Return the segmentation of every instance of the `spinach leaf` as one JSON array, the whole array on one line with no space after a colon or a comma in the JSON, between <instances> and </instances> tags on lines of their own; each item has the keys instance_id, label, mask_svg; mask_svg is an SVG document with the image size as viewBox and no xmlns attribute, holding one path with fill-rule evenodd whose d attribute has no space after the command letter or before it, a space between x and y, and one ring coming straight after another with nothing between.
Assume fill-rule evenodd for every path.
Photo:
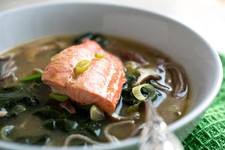
<instances>
[{"instance_id":1,"label":"spinach leaf","mask_svg":"<svg viewBox=\"0 0 225 150\"><path fill-rule=\"evenodd\" d=\"M109 42L104 35L97 33L93 33L90 32L83 34L79 36L74 40L74 44L81 44L83 40L84 40L88 39L93 40L97 42L99 44L104 48L109 44Z\"/></svg>"},{"instance_id":2,"label":"spinach leaf","mask_svg":"<svg viewBox=\"0 0 225 150\"><path fill-rule=\"evenodd\" d=\"M64 119L60 119L54 120L55 119L47 120L44 125L45 127L46 128L50 130L55 130L57 129L63 132L64 132L68 133L73 131L77 128L78 124L76 121L69 120L65 118Z\"/></svg>"},{"instance_id":3,"label":"spinach leaf","mask_svg":"<svg viewBox=\"0 0 225 150\"><path fill-rule=\"evenodd\" d=\"M135 98L132 93L132 88L125 88L127 89L123 89L122 92L121 96L122 96L123 103L127 104L128 105L133 105L138 103L138 99Z\"/></svg>"},{"instance_id":4,"label":"spinach leaf","mask_svg":"<svg viewBox=\"0 0 225 150\"><path fill-rule=\"evenodd\" d=\"M56 121L56 125L59 129L60 130L64 132L72 132L70 131L75 130L78 125L76 121L72 121L67 119L60 119Z\"/></svg>"},{"instance_id":5,"label":"spinach leaf","mask_svg":"<svg viewBox=\"0 0 225 150\"><path fill-rule=\"evenodd\" d=\"M128 113L137 112L139 109L141 102L139 100L137 103L133 105L128 107L127 112Z\"/></svg>"},{"instance_id":6,"label":"spinach leaf","mask_svg":"<svg viewBox=\"0 0 225 150\"><path fill-rule=\"evenodd\" d=\"M126 81L127 87L131 88L133 86L134 82L136 82L139 76L139 74L133 73L135 74L130 74L126 75L127 83Z\"/></svg>"},{"instance_id":7,"label":"spinach leaf","mask_svg":"<svg viewBox=\"0 0 225 150\"><path fill-rule=\"evenodd\" d=\"M24 106L25 107L31 107L35 106L39 104L39 102L36 96L31 90L31 89L27 87L24 85L19 85L21 86L4 87L0 87L0 109L4 109L8 111L9 112L13 111L14 107L19 104ZM12 115L14 113L9 113L9 115Z\"/></svg>"},{"instance_id":8,"label":"spinach leaf","mask_svg":"<svg viewBox=\"0 0 225 150\"><path fill-rule=\"evenodd\" d=\"M101 129L104 123L103 122L105 121L89 121L91 122L87 122L85 125L85 130L89 132L91 134L95 136L99 136L101 133Z\"/></svg>"},{"instance_id":9,"label":"spinach leaf","mask_svg":"<svg viewBox=\"0 0 225 150\"><path fill-rule=\"evenodd\" d=\"M56 120L52 119L49 120L48 120L44 123L44 127L48 129L49 130L56 130L57 129Z\"/></svg>"},{"instance_id":10,"label":"spinach leaf","mask_svg":"<svg viewBox=\"0 0 225 150\"><path fill-rule=\"evenodd\" d=\"M34 115L39 117L40 118L44 120L49 119L58 119L63 117L63 115L60 111L56 110L53 109L49 107L46 107L42 109L35 112Z\"/></svg>"},{"instance_id":11,"label":"spinach leaf","mask_svg":"<svg viewBox=\"0 0 225 150\"><path fill-rule=\"evenodd\" d=\"M106 124L106 120L97 121L93 121L89 119L88 120L80 122L78 122L79 126L77 127L77 131L85 134L88 134L94 137L100 137L98 136L102 133L102 129L105 124Z\"/></svg>"}]
</instances>

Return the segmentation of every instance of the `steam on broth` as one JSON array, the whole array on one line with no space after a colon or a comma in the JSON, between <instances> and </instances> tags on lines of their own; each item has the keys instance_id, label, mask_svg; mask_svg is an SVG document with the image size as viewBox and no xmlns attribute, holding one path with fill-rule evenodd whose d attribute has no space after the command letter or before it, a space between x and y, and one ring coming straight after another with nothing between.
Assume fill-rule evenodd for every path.
<instances>
[{"instance_id":1,"label":"steam on broth","mask_svg":"<svg viewBox=\"0 0 225 150\"><path fill-rule=\"evenodd\" d=\"M154 94L152 98L153 104L157 109L158 113L163 117L165 121L169 124L182 117L188 108L190 92L188 88L188 82L183 68L165 55L151 47L132 41L110 36L104 36L99 34L88 33L75 38L66 36L42 38L29 43L24 44L2 54L0 58L0 98L0 115L1 139L7 141L38 145L56 146L69 145L97 144L104 142L112 142L116 139L120 140L128 138L132 136L137 136L139 132L137 128L144 122L145 114L144 102L140 102L132 91L133 88L141 85L150 85L153 89ZM64 49L73 45L82 43L84 39L90 39L96 41L107 51L119 57L123 62L126 79L126 83L123 84L122 92L114 113L107 113L98 108L93 105L81 105L73 101L66 95L54 93L50 87L42 82L41 78L44 70L52 57L60 52ZM138 91L145 97L152 96L145 86ZM99 58L103 56L98 55Z\"/></svg>"}]
</instances>

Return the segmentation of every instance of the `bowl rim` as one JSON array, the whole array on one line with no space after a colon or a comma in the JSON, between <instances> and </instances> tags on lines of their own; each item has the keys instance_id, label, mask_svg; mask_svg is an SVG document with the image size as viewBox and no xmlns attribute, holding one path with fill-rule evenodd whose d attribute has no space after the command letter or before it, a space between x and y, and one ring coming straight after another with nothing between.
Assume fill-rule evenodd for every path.
<instances>
[{"instance_id":1,"label":"bowl rim","mask_svg":"<svg viewBox=\"0 0 225 150\"><path fill-rule=\"evenodd\" d=\"M216 65L218 66L218 77L215 83L215 89L211 92L210 96L200 103L197 107L187 114L180 119L168 125L169 130L173 132L174 132L183 126L191 122L195 119L207 109L214 99L219 91L221 86L223 77L222 64L220 60L218 52L210 45L210 43L194 30L188 26L184 24L175 18L158 10L151 8L146 7L148 6L138 5L133 3L123 2L118 3L118 1L110 0L104 1L106 0L80 0L72 1L68 0L70 1L51 1L39 2L22 6L16 7L18 8L13 8L6 10L0 11L0 17L5 15L4 14L17 12L17 11L29 9L36 8L60 5L81 4L95 5L108 6L126 8L145 12L157 16L157 17L179 25L185 28L191 32L199 38L208 48L211 52L213 56L216 61ZM131 138L121 141L121 144L115 145L117 144L111 143L107 144L103 144L103 146L105 145L104 149L107 148L111 149L118 148L124 148L131 145L137 144L138 140L138 137L133 137L135 138ZM30 147L30 145L14 143L9 143L4 141L0 141L0 145L4 147L5 148L9 148L11 147L8 145L12 145L12 147L11 148L16 147L23 146L20 148L24 148L27 146L28 150ZM56 147L52 146L54 147L43 148L45 149L52 150L61 149L61 147ZM72 146L68 148L65 148L69 150L75 148L83 148L80 146ZM39 149L42 147L32 145L32 148L36 148ZM96 148L96 146L88 146L88 148ZM97 149L101 149L98 146Z\"/></svg>"}]
</instances>

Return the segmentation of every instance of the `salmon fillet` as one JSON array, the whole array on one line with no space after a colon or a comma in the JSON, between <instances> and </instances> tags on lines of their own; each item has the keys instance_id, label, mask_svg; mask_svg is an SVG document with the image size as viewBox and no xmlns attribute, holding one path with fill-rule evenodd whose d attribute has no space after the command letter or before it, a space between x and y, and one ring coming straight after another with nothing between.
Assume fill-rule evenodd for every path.
<instances>
[{"instance_id":1,"label":"salmon fillet","mask_svg":"<svg viewBox=\"0 0 225 150\"><path fill-rule=\"evenodd\" d=\"M99 44L94 41L87 40L82 44L70 47L62 51L56 55L52 57L50 62L45 69L42 77L42 81L46 84L50 86L54 92L67 95L74 101L82 105L95 104L104 111L108 113L114 112L122 90L122 87L126 80L122 62L119 58L105 51L101 48ZM74 75L74 69L81 60L90 60L90 66L86 71L79 75ZM101 54L105 57L102 58L96 58L95 55L96 53Z\"/></svg>"}]
</instances>

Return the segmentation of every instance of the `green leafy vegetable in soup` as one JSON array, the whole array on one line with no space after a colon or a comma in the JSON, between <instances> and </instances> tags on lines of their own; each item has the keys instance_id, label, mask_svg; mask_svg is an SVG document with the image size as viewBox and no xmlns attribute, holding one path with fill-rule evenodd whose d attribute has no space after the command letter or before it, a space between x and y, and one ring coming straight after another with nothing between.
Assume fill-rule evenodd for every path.
<instances>
[{"instance_id":1,"label":"green leafy vegetable in soup","mask_svg":"<svg viewBox=\"0 0 225 150\"><path fill-rule=\"evenodd\" d=\"M133 136L138 136L137 128L144 123L145 113L145 101L151 100L158 112L168 124L173 122L183 116L187 109L190 102L189 98L190 92L186 75L184 69L165 55L153 48L136 42L111 36L104 35L97 33L87 33L74 37L63 36L43 38L24 44L4 53L0 57L0 120L1 140L34 145L53 146L65 146L95 144L118 141ZM85 98L90 97L94 99L107 100L104 96L108 93L103 89L94 89L93 91L101 90L100 96L89 91L74 91L69 89L79 83L80 79L85 79L81 85L88 89L101 86L106 83L97 81L102 75L104 78L116 78L112 75L115 70L114 64L121 62L122 70L116 73L121 73L120 83L114 83L121 87L116 101L109 101L105 106L97 102L77 101L80 97ZM89 53L84 50L77 55L78 63L73 65L62 62L66 66L58 65L51 65L58 61L64 61L64 49L74 45L93 43L93 40L99 44L94 52L89 57ZM58 79L57 71L50 74L48 81L44 80L46 77L46 72L51 69L55 69L62 73ZM71 87L61 88L64 83L63 79L66 75L70 80L66 84ZM100 75L95 77L89 80L89 76L94 76L95 74ZM117 92L113 87L106 90ZM72 74L65 74L66 71ZM103 48L105 51L99 50ZM108 67L104 66L108 63ZM70 49L77 48L76 46ZM124 80L122 77L124 73Z\"/></svg>"}]
</instances>

